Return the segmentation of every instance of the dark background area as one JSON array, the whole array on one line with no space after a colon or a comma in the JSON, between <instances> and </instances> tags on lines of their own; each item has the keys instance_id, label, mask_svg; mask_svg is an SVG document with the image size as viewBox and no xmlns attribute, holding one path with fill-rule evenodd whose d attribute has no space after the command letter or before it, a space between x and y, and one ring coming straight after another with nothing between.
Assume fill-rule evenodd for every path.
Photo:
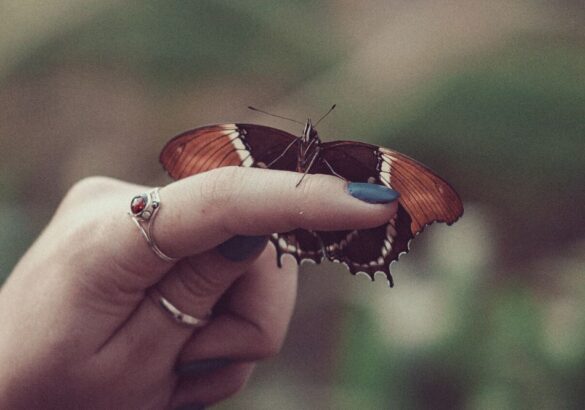
<instances>
[{"instance_id":1,"label":"dark background area","mask_svg":"<svg viewBox=\"0 0 585 410\"><path fill-rule=\"evenodd\" d=\"M50 218L66 190L81 177L100 174L150 185L169 183L158 163L158 153L167 140L186 129L215 122L257 122L301 133L295 125L246 110L248 104L304 121L308 115L316 119L335 102L339 107L318 127L323 140L352 139L384 145L419 159L452 183L464 200L465 216L452 227L432 226L414 242L410 253L393 266L396 287L390 291L383 281L352 277L339 265L303 266L300 279L299 302L283 354L259 366L246 391L217 408L293 409L310 408L581 408L585 406L585 114L585 7L582 2L476 1L327 1L317 2L149 1L133 2L55 0L51 2L0 1L0 276L5 277Z\"/></svg>"}]
</instances>

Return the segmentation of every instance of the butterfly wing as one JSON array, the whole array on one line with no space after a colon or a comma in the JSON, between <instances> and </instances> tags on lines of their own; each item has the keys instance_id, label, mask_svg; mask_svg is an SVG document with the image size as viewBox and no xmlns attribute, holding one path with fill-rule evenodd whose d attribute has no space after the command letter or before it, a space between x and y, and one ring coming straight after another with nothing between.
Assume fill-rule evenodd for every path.
<instances>
[{"instance_id":1,"label":"butterfly wing","mask_svg":"<svg viewBox=\"0 0 585 410\"><path fill-rule=\"evenodd\" d=\"M299 139L295 136L281 130L269 127L251 124L237 124L219 124L202 127L187 131L175 137L166 144L160 155L160 162L172 178L179 179L220 167L229 166L265 167L276 159L285 151L288 146ZM271 169L294 170L296 166L296 153L295 149L289 149L286 154L273 163Z\"/></svg>"},{"instance_id":2,"label":"butterfly wing","mask_svg":"<svg viewBox=\"0 0 585 410\"><path fill-rule=\"evenodd\" d=\"M401 195L396 216L386 224L372 229L328 232L317 232L323 243L327 258L331 260L346 263L351 273L365 272L373 279L376 272L380 271L385 273L392 286L392 280L389 265L403 253L408 251L410 240L428 224L435 222L453 223L463 214L461 199L450 185L425 166L405 155L388 149L364 143L345 141L338 141L323 144L320 160L312 172L332 174L333 171L351 182L365 182L382 184L398 191Z\"/></svg>"},{"instance_id":3,"label":"butterfly wing","mask_svg":"<svg viewBox=\"0 0 585 410\"><path fill-rule=\"evenodd\" d=\"M318 264L324 259L323 247L321 239L315 232L302 229L297 229L292 231L283 233L273 233L270 238L276 248L277 254L277 260L278 266L281 266L281 256L284 254L289 254L293 256L299 265L305 260L308 260Z\"/></svg>"},{"instance_id":4,"label":"butterfly wing","mask_svg":"<svg viewBox=\"0 0 585 410\"><path fill-rule=\"evenodd\" d=\"M381 179L383 183L401 193L400 203L406 210L411 217L411 232L415 235L421 232L425 226L434 222L443 222L451 225L463 215L463 205L459 196L449 183L444 180L427 167L415 160L401 153L384 148L379 148L378 155L381 161Z\"/></svg>"},{"instance_id":5,"label":"butterfly wing","mask_svg":"<svg viewBox=\"0 0 585 410\"><path fill-rule=\"evenodd\" d=\"M278 129L252 124L219 124L198 128L182 133L167 143L160 154L160 162L172 178L179 179L220 167L227 166L243 166L295 171L298 151L292 145L299 139L293 135ZM288 233L275 233L270 238L277 251L277 261L280 267L282 254L291 254L299 263L304 260L310 260L320 264L324 256L319 238L309 231L299 229Z\"/></svg>"}]
</instances>

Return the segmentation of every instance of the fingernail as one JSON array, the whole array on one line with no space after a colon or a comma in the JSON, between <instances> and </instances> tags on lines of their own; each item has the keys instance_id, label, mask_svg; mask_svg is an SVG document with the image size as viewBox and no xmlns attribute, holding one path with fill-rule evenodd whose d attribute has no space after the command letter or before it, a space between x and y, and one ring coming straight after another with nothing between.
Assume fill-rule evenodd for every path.
<instances>
[{"instance_id":1,"label":"fingernail","mask_svg":"<svg viewBox=\"0 0 585 410\"><path fill-rule=\"evenodd\" d=\"M219 245L218 248L219 253L229 260L236 262L243 261L253 254L264 248L264 247L268 241L268 236L242 236L238 235L233 237L225 242Z\"/></svg>"},{"instance_id":2,"label":"fingernail","mask_svg":"<svg viewBox=\"0 0 585 410\"><path fill-rule=\"evenodd\" d=\"M380 204L389 203L397 200L400 196L399 192L382 185L367 183L348 183L348 192L354 197L363 201L374 204Z\"/></svg>"},{"instance_id":3,"label":"fingernail","mask_svg":"<svg viewBox=\"0 0 585 410\"><path fill-rule=\"evenodd\" d=\"M218 369L230 364L233 360L222 358L218 358L214 359L210 359L200 360L184 363L178 364L175 369L175 372L179 375L183 375L196 376L204 374L210 371Z\"/></svg>"},{"instance_id":4,"label":"fingernail","mask_svg":"<svg viewBox=\"0 0 585 410\"><path fill-rule=\"evenodd\" d=\"M183 405L179 407L175 408L175 410L204 410L206 406L202 405L193 403L194 404L189 404Z\"/></svg>"}]
</instances>

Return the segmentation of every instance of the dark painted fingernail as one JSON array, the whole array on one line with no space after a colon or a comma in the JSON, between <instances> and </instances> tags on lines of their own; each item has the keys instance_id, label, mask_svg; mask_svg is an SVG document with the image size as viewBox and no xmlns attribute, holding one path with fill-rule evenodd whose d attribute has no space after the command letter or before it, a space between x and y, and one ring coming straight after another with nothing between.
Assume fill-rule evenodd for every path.
<instances>
[{"instance_id":1,"label":"dark painted fingernail","mask_svg":"<svg viewBox=\"0 0 585 410\"><path fill-rule=\"evenodd\" d=\"M178 364L175 369L175 372L179 375L183 376L187 375L192 376L198 376L206 373L210 371L218 369L224 367L229 364L232 363L232 359L219 358L214 359L210 359L200 360L184 363Z\"/></svg>"},{"instance_id":2,"label":"dark painted fingernail","mask_svg":"<svg viewBox=\"0 0 585 410\"><path fill-rule=\"evenodd\" d=\"M179 407L175 408L175 410L204 410L206 406L202 405L193 403L194 404L189 404L183 405Z\"/></svg>"},{"instance_id":3,"label":"dark painted fingernail","mask_svg":"<svg viewBox=\"0 0 585 410\"><path fill-rule=\"evenodd\" d=\"M219 253L231 261L238 262L245 260L250 256L264 248L268 241L268 236L243 236L237 235L218 246Z\"/></svg>"},{"instance_id":4,"label":"dark painted fingernail","mask_svg":"<svg viewBox=\"0 0 585 410\"><path fill-rule=\"evenodd\" d=\"M376 184L366 183L352 183L354 182L348 184L348 192L354 197L363 201L374 204L381 204L393 202L399 198L400 194L396 191L385 186Z\"/></svg>"}]
</instances>

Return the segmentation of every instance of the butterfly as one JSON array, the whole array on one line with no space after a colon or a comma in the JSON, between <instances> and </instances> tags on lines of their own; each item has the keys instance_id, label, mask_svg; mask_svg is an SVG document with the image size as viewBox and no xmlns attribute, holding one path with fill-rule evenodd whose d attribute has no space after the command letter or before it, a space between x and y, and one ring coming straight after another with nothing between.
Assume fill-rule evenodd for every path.
<instances>
[{"instance_id":1,"label":"butterfly","mask_svg":"<svg viewBox=\"0 0 585 410\"><path fill-rule=\"evenodd\" d=\"M409 242L429 224L436 222L454 223L463 213L463 207L460 197L448 183L422 164L399 152L378 146L354 141L342 141L322 142L312 122L308 118L302 135L298 137L282 130L262 125L233 123L204 126L187 131L170 140L164 147L160 155L160 162L172 178L179 179L224 166L240 166L292 171L308 174L325 174L334 175L352 182L364 182L384 185L399 192L398 210L394 217L383 225L370 229L331 231L314 231L299 229L288 232L272 234L270 238L277 251L277 264L281 266L281 257L285 254L291 254L299 264L306 259L319 264L324 258L345 264L352 274L367 273L373 281L376 272L384 272L390 286L394 286L389 264L409 250Z\"/></svg>"}]
</instances>

